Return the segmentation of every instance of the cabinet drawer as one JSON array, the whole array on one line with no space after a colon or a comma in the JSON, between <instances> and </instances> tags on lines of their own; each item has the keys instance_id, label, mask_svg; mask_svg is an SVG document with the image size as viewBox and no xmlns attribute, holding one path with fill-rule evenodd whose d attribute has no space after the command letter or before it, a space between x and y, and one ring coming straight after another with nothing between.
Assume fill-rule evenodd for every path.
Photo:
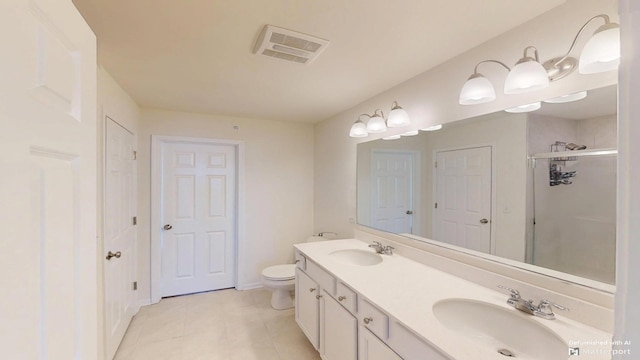
<instances>
[{"instance_id":1,"label":"cabinet drawer","mask_svg":"<svg viewBox=\"0 0 640 360\"><path fill-rule=\"evenodd\" d=\"M357 296L355 292L351 289L341 282L337 282L336 298L340 304L346 308L350 312L355 315L357 306Z\"/></svg>"},{"instance_id":2,"label":"cabinet drawer","mask_svg":"<svg viewBox=\"0 0 640 360\"><path fill-rule=\"evenodd\" d=\"M445 360L449 359L437 351L418 336L401 324L394 320L392 320L389 325L389 338L387 341L388 345L396 351L403 359L410 360L419 360L423 359L438 360Z\"/></svg>"},{"instance_id":3,"label":"cabinet drawer","mask_svg":"<svg viewBox=\"0 0 640 360\"><path fill-rule=\"evenodd\" d=\"M301 253L297 251L295 253L295 262L297 267L302 270L306 270L306 257Z\"/></svg>"},{"instance_id":4,"label":"cabinet drawer","mask_svg":"<svg viewBox=\"0 0 640 360\"><path fill-rule=\"evenodd\" d=\"M388 316L376 307L367 301L362 299L358 299L358 312L361 325L362 324L373 332L377 336L384 341L388 338Z\"/></svg>"},{"instance_id":5,"label":"cabinet drawer","mask_svg":"<svg viewBox=\"0 0 640 360\"><path fill-rule=\"evenodd\" d=\"M306 263L306 273L313 279L317 282L320 287L332 296L335 296L336 292L336 279L330 274L313 262L308 260Z\"/></svg>"}]
</instances>

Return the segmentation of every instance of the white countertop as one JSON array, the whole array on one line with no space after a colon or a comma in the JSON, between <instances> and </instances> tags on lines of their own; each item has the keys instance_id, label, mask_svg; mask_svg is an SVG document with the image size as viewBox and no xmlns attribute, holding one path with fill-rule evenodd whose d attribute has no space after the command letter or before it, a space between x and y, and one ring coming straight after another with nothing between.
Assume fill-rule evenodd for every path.
<instances>
[{"instance_id":1,"label":"white countertop","mask_svg":"<svg viewBox=\"0 0 640 360\"><path fill-rule=\"evenodd\" d=\"M298 244L294 246L309 259L315 262L401 323L412 330L445 355L457 360L505 360L505 357L471 339L462 336L447 328L438 321L432 311L433 304L443 299L458 298L482 301L503 307L511 311L519 311L506 304L508 293L491 290L468 281L398 255L382 255L383 259L381 263L370 266L361 266L342 263L333 259L329 254L334 251L345 249L360 249L371 251L368 244L356 239L328 241ZM550 329L562 338L570 346L580 348L581 354L575 359L611 359L609 342L611 334L563 317L561 312L556 312L556 320L547 320L533 316L527 317ZM605 345L594 345L593 342L605 342Z\"/></svg>"}]
</instances>

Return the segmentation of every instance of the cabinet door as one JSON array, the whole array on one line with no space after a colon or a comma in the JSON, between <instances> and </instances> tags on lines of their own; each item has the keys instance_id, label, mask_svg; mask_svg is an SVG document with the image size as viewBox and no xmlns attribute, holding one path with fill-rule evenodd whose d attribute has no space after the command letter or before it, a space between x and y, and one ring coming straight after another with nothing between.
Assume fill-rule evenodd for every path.
<instances>
[{"instance_id":1,"label":"cabinet door","mask_svg":"<svg viewBox=\"0 0 640 360\"><path fill-rule=\"evenodd\" d=\"M326 292L323 289L321 301L321 318L320 322L321 340L321 348L320 352L324 360L357 360L357 355L358 338L357 335L358 327L356 318L351 314Z\"/></svg>"},{"instance_id":2,"label":"cabinet door","mask_svg":"<svg viewBox=\"0 0 640 360\"><path fill-rule=\"evenodd\" d=\"M374 335L369 330L362 326L359 326L359 332L358 336L359 340L359 349L358 360L401 360L403 359L399 356L385 344Z\"/></svg>"},{"instance_id":3,"label":"cabinet door","mask_svg":"<svg viewBox=\"0 0 640 360\"><path fill-rule=\"evenodd\" d=\"M315 349L319 349L319 302L315 295L319 295L319 288L315 281L314 281L302 271L296 268L295 293L295 315L296 321Z\"/></svg>"}]
</instances>

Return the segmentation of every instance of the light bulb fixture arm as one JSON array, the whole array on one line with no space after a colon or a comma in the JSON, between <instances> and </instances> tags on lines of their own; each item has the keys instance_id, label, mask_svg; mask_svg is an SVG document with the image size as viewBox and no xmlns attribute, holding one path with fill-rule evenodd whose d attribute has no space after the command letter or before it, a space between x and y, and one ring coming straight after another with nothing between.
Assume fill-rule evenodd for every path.
<instances>
[{"instance_id":1,"label":"light bulb fixture arm","mask_svg":"<svg viewBox=\"0 0 640 360\"><path fill-rule=\"evenodd\" d=\"M578 38L588 25L594 20L598 18L603 18L605 22L604 26L611 23L609 16L605 14L599 14L589 19L580 29L574 38L570 47L566 54L562 57L557 60L552 66L556 66L568 58L570 54L574 49L577 43Z\"/></svg>"},{"instance_id":2,"label":"light bulb fixture arm","mask_svg":"<svg viewBox=\"0 0 640 360\"><path fill-rule=\"evenodd\" d=\"M384 114L382 110L380 109L376 109L374 112L373 116L370 117L373 117L379 114L377 113L380 112L380 116L384 119L387 119L384 116Z\"/></svg>"},{"instance_id":3,"label":"light bulb fixture arm","mask_svg":"<svg viewBox=\"0 0 640 360\"><path fill-rule=\"evenodd\" d=\"M528 46L524 49L523 54L523 59L522 59L518 62L522 62L522 60L534 59L536 62L540 62L539 61L538 51L536 47L532 46ZM533 49L534 53L534 58L529 57L527 56L527 52L529 49Z\"/></svg>"},{"instance_id":4,"label":"light bulb fixture arm","mask_svg":"<svg viewBox=\"0 0 640 360\"><path fill-rule=\"evenodd\" d=\"M484 60L480 62L474 67L474 74L478 74L478 66L484 63L490 63L488 62L496 63L503 66L507 71L511 71L511 70L507 65L500 61L496 60Z\"/></svg>"}]
</instances>

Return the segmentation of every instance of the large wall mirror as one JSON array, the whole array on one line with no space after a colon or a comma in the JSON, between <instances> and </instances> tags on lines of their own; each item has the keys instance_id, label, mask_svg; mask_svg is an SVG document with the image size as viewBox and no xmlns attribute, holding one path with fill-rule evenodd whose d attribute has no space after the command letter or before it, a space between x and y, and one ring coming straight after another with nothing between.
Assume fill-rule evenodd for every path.
<instances>
[{"instance_id":1,"label":"large wall mirror","mask_svg":"<svg viewBox=\"0 0 640 360\"><path fill-rule=\"evenodd\" d=\"M569 274L571 279L582 278L613 286L615 269L617 94L616 85L588 91L585 99L564 103L544 103L538 111L523 113L500 112L446 124L441 130L390 140L378 140L357 144L357 221L361 225L426 241L435 241L445 246L481 254L487 254Z\"/></svg>"}]
</instances>

